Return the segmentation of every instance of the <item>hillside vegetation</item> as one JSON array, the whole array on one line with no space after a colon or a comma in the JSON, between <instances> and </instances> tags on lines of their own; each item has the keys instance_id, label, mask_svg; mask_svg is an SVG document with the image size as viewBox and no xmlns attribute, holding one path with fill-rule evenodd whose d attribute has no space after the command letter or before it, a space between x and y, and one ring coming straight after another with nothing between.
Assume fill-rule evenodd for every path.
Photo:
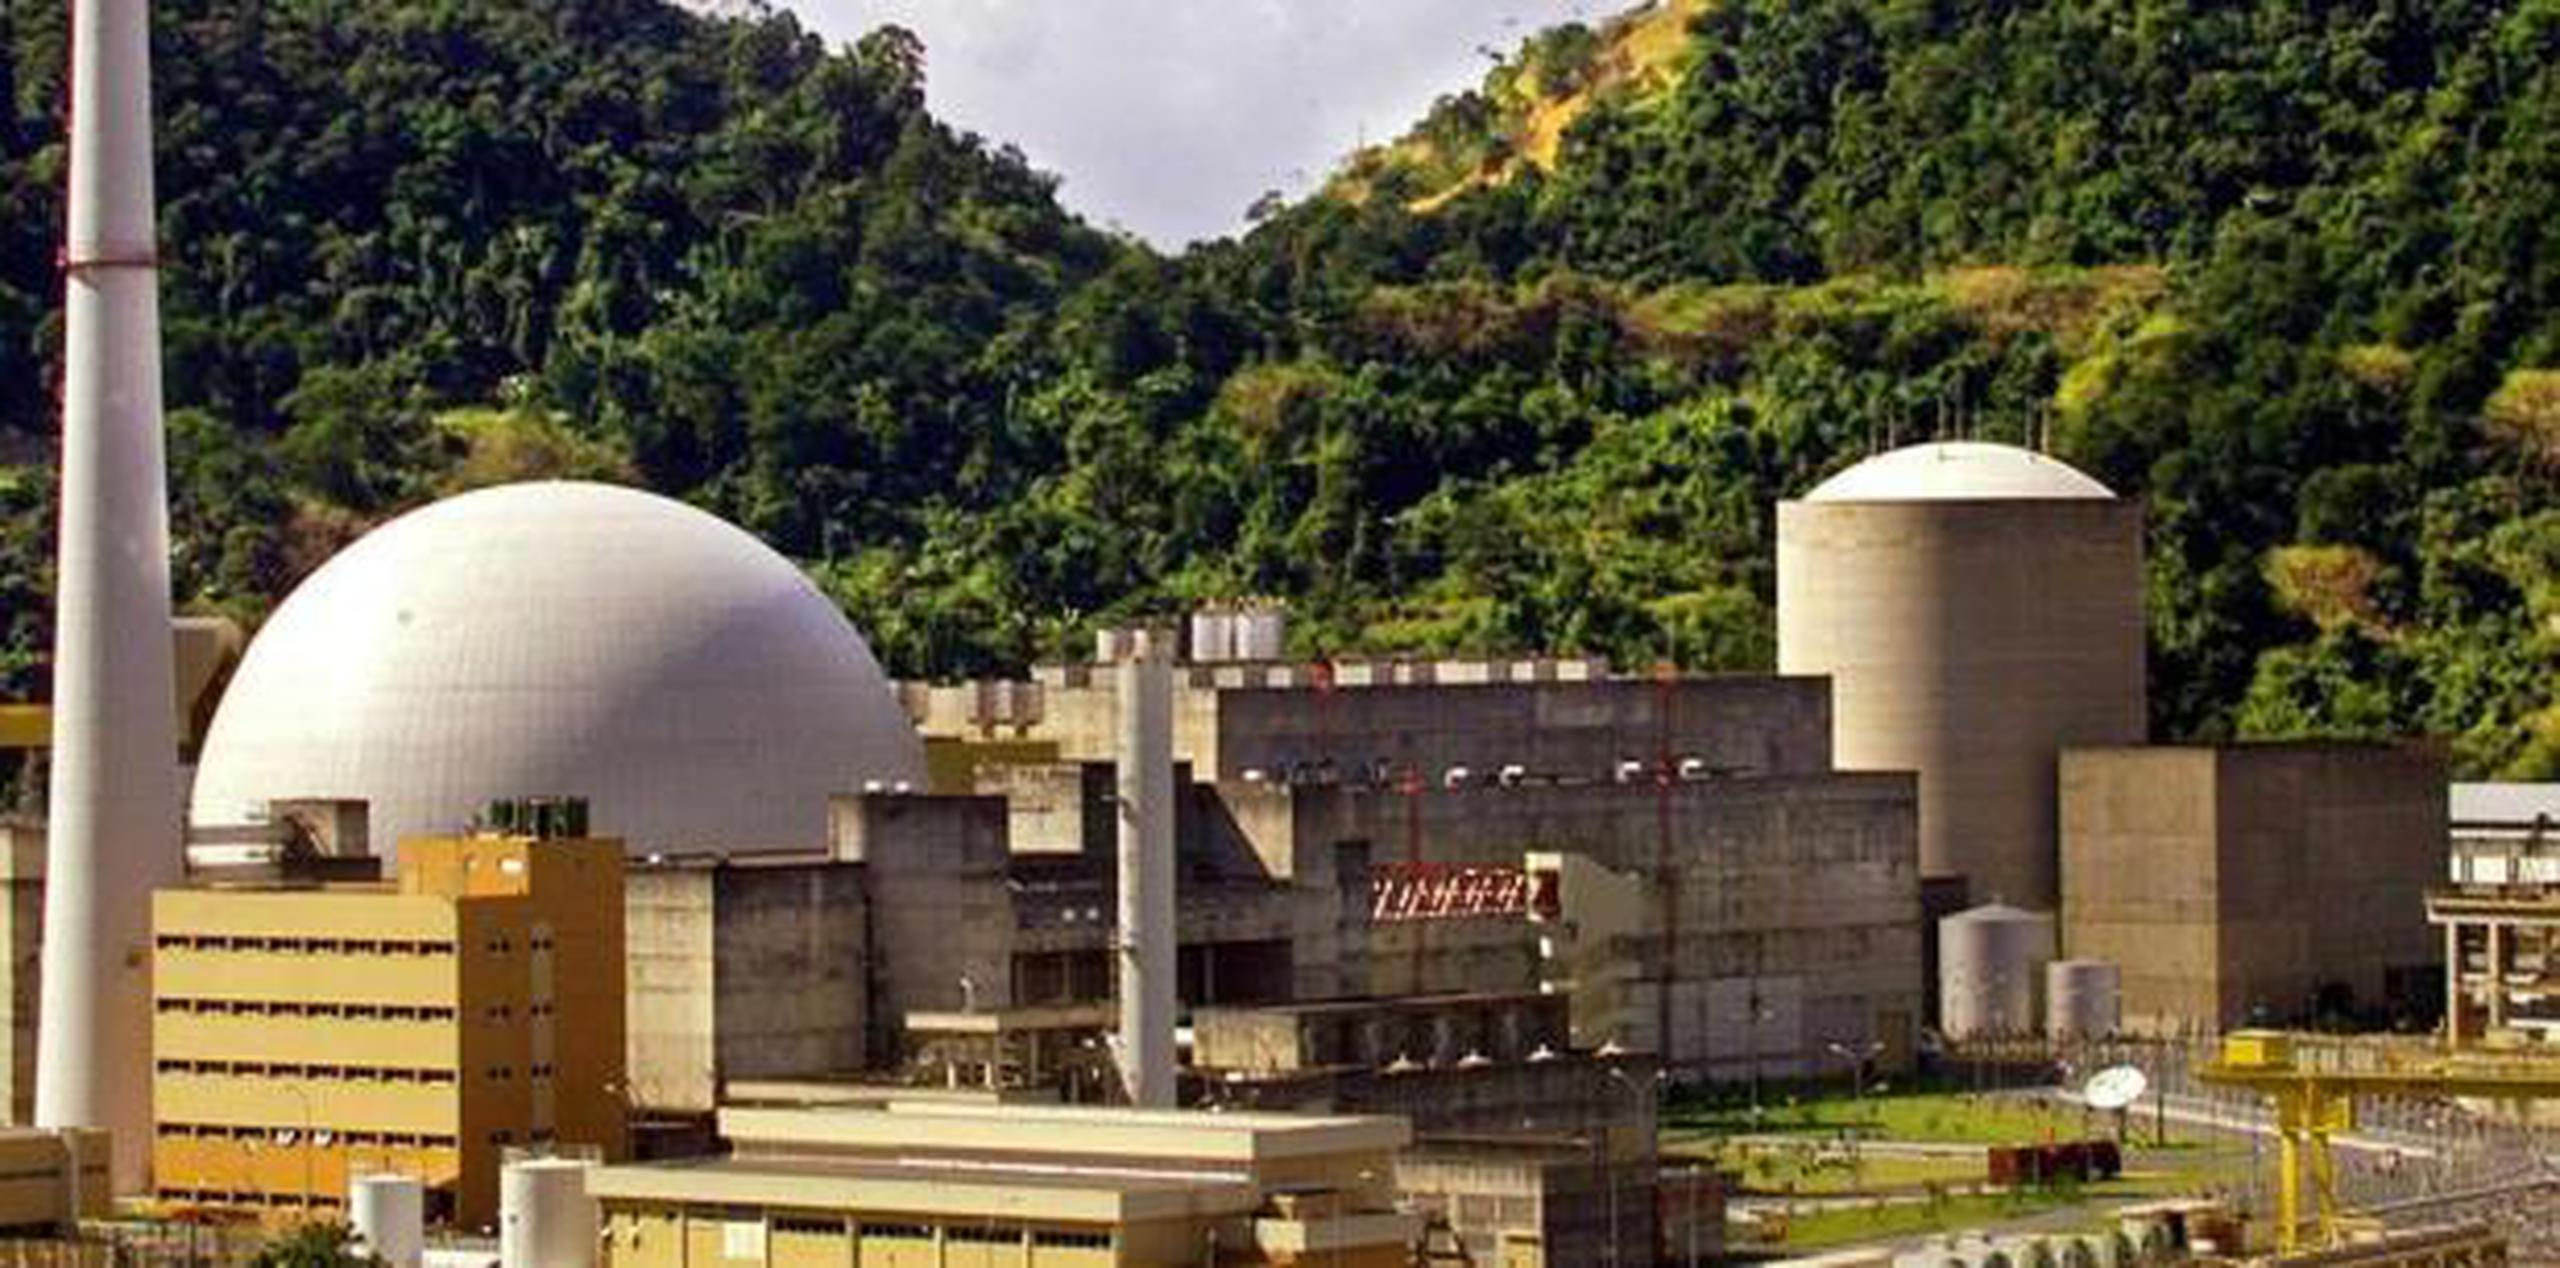
<instances>
[{"instance_id":1,"label":"hillside vegetation","mask_svg":"<svg viewBox=\"0 0 2560 1268\"><path fill-rule=\"evenodd\" d=\"M1168 259L1082 228L1016 155L938 125L921 110L924 52L893 31L831 53L780 16L699 17L646 1L169 0L160 13L174 486L185 597L255 616L333 545L397 508L477 482L561 471L637 480L731 516L804 561L904 674L985 672L1069 648L1090 623L1216 596L1276 595L1300 612L1298 652L1571 650L1734 670L1769 664L1773 503L1880 446L1936 435L2041 440L2149 509L2155 724L2161 736L2441 734L2470 774L2560 775L2560 146L2560 0L2375 4L1710 0L1538 36L1485 82L1247 236ZM0 168L0 463L0 694L39 690L58 145L59 13L13 12Z\"/></svg>"}]
</instances>

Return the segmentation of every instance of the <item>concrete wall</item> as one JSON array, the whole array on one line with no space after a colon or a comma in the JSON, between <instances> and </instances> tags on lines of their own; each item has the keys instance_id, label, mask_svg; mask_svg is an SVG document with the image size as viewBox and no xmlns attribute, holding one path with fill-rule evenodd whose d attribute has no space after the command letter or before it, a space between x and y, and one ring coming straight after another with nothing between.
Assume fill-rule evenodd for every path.
<instances>
[{"instance_id":1,"label":"concrete wall","mask_svg":"<svg viewBox=\"0 0 2560 1268\"><path fill-rule=\"evenodd\" d=\"M2065 753L2060 780L2064 860L2061 934L2065 956L2114 962L2123 971L2122 1018L2128 1029L2153 1033L2299 1020L2313 1013L2320 993L2344 991L2359 1009L2382 1005L2394 969L2421 977L2440 955L2425 922L2422 894L2445 874L2444 779L2441 757L2422 749L2379 745L2308 743L2205 748L2090 749Z\"/></svg>"},{"instance_id":2,"label":"concrete wall","mask_svg":"<svg viewBox=\"0 0 2560 1268\"><path fill-rule=\"evenodd\" d=\"M1573 852L1612 869L1639 872L1655 889L1654 933L1634 948L1641 978L1653 981L1653 1027L1638 1038L1682 1073L1741 1078L1758 1062L1772 1072L1805 1069L1824 1042L1908 1041L1923 999L1913 781L1909 775L1862 774L1704 780L1654 788L1601 784L1422 790L1416 794L1322 787L1297 789L1292 839L1302 861L1323 842L1362 844L1375 858L1398 859L1418 844L1425 861L1518 866L1529 852ZM1353 994L1428 975L1440 949L1534 948L1535 931L1523 920L1490 918L1443 922L1436 928L1370 929L1366 946L1343 943L1339 977ZM1785 1010L1756 1029L1733 1025L1754 993ZM1475 989L1507 989L1507 981L1469 982Z\"/></svg>"},{"instance_id":3,"label":"concrete wall","mask_svg":"<svg viewBox=\"0 0 2560 1268\"><path fill-rule=\"evenodd\" d=\"M870 1063L885 1067L897 1064L899 1028L910 1011L1008 1007L1018 920L1008 887L1007 806L999 798L871 795L836 799L830 805L831 837L837 857L862 863L866 910Z\"/></svg>"},{"instance_id":4,"label":"concrete wall","mask_svg":"<svg viewBox=\"0 0 2560 1268\"><path fill-rule=\"evenodd\" d=\"M1841 768L1920 772L1920 862L1925 876L1966 875L1972 900L2049 910L2057 898L2055 790L2058 752L2065 747L2141 743L2146 733L2141 509L2134 502L2088 501L1782 503L1778 514L1779 669L1788 674L1828 674L1834 683L1835 757Z\"/></svg>"},{"instance_id":5,"label":"concrete wall","mask_svg":"<svg viewBox=\"0 0 2560 1268\"><path fill-rule=\"evenodd\" d=\"M719 1076L724 1080L848 1072L862 1067L866 1056L868 985L865 963L868 918L861 870L851 865L810 865L728 867L717 873L718 903L714 950L717 968L716 1055Z\"/></svg>"},{"instance_id":6,"label":"concrete wall","mask_svg":"<svg viewBox=\"0 0 2560 1268\"><path fill-rule=\"evenodd\" d=\"M1766 774L1801 774L1829 769L1831 754L1829 695L1819 679L1735 676L1679 678L1666 684L1642 678L1599 682L1336 689L1313 701L1305 690L1238 690L1221 694L1215 773L1230 781L1255 768L1276 778L1291 767L1323 763L1345 778L1381 763L1396 770L1415 767L1434 785L1454 766L1490 779L1506 764L1519 764L1532 774L1610 780L1624 760L1655 764L1667 747L1674 761L1692 757L1716 767Z\"/></svg>"},{"instance_id":7,"label":"concrete wall","mask_svg":"<svg viewBox=\"0 0 2560 1268\"><path fill-rule=\"evenodd\" d=\"M626 972L629 1076L634 1104L651 1110L704 1112L714 1107L718 1080L715 1050L714 889L711 870L703 867L634 867L626 877Z\"/></svg>"},{"instance_id":8,"label":"concrete wall","mask_svg":"<svg viewBox=\"0 0 2560 1268\"><path fill-rule=\"evenodd\" d=\"M851 863L744 858L735 863L687 862L633 869L628 884L630 1063L634 1103L651 1110L707 1114L727 1080L817 1075L859 1070L867 1059L866 913L862 869Z\"/></svg>"}]
</instances>

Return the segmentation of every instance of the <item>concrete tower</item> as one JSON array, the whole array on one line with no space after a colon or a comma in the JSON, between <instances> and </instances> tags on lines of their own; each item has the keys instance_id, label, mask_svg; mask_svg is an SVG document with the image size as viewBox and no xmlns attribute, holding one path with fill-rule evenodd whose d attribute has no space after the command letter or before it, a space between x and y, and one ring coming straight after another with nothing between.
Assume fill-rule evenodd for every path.
<instances>
[{"instance_id":1,"label":"concrete tower","mask_svg":"<svg viewBox=\"0 0 2560 1268\"><path fill-rule=\"evenodd\" d=\"M112 1130L117 1187L130 1192L147 1181L151 1057L148 925L151 890L176 876L181 853L156 273L146 0L79 0L73 5L63 453L54 682L55 711L36 1099L38 1125Z\"/></svg>"},{"instance_id":2,"label":"concrete tower","mask_svg":"<svg viewBox=\"0 0 2560 1268\"><path fill-rule=\"evenodd\" d=\"M1119 651L1119 740L1116 766L1118 813L1118 990L1120 1010L1120 1057L1124 1082L1134 1106L1171 1108L1176 1102L1175 1030L1177 1009L1174 808L1170 636L1139 631Z\"/></svg>"},{"instance_id":3,"label":"concrete tower","mask_svg":"<svg viewBox=\"0 0 2560 1268\"><path fill-rule=\"evenodd\" d=\"M2002 901L2049 912L2057 901L2057 787L2059 750L2067 746L2137 744L2145 738L2145 637L2141 509L2063 463L2020 448L1978 443L1933 443L1898 450L1860 463L1778 510L1779 670L1833 678L1835 759L1842 768L1916 770L1920 777L1920 861L1925 879L1964 878L1972 903Z\"/></svg>"}]
</instances>

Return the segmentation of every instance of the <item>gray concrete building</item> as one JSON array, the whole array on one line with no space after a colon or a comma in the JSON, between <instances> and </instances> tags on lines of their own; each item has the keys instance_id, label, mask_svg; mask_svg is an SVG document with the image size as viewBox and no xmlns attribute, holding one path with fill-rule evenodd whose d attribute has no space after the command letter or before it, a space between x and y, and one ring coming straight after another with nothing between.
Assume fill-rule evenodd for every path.
<instances>
[{"instance_id":1,"label":"gray concrete building","mask_svg":"<svg viewBox=\"0 0 2560 1268\"><path fill-rule=\"evenodd\" d=\"M2442 754L2420 746L2310 742L2209 747L2078 749L2063 754L2060 784L2063 865L2062 954L2121 965L2121 1014L2127 1029L2149 1033L2210 1032L2252 1024L2282 1024L2340 1011L2376 1018L2431 1015L2441 989L2439 951L2421 899L2446 870L2445 778Z\"/></svg>"},{"instance_id":2,"label":"gray concrete building","mask_svg":"<svg viewBox=\"0 0 2560 1268\"><path fill-rule=\"evenodd\" d=\"M745 855L647 858L625 872L628 1070L630 1103L657 1112L709 1114L731 1080L854 1072L868 1064L868 909L862 867L824 856Z\"/></svg>"}]
</instances>

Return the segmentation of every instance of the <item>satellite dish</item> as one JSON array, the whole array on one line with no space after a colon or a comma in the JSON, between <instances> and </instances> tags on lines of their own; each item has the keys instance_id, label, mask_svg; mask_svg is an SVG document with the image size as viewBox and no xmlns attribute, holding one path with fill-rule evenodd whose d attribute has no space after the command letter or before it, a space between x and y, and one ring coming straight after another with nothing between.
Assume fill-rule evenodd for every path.
<instances>
[{"instance_id":1,"label":"satellite dish","mask_svg":"<svg viewBox=\"0 0 2560 1268\"><path fill-rule=\"evenodd\" d=\"M2139 1068L2129 1065L2119 1065L2102 1070L2090 1078L2084 1088L2084 1100L2091 1108L2103 1110L2121 1110L2134 1104L2149 1088L2148 1078Z\"/></svg>"}]
</instances>

